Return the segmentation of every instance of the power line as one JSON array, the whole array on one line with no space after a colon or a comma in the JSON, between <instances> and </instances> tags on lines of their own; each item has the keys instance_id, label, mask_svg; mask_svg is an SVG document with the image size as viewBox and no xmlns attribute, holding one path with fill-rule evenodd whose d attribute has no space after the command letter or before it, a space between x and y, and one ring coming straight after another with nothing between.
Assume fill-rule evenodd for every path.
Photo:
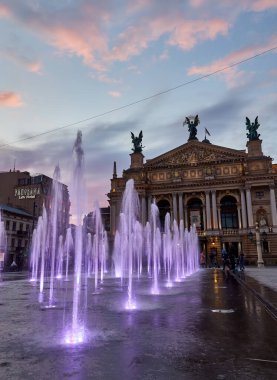
<instances>
[{"instance_id":1,"label":"power line","mask_svg":"<svg viewBox=\"0 0 277 380\"><path fill-rule=\"evenodd\" d=\"M6 144L0 145L0 149L21 142L29 140L62 130L94 119L98 118L135 105L165 94L173 91L180 88L191 84L214 75L221 72L243 63L251 60L277 49L277 45L271 48L263 51L252 56L219 69L212 72L186 82L180 84L176 86L154 94L140 99L124 105L87 118L59 127L37 134L31 136L16 140Z\"/></svg>"}]
</instances>

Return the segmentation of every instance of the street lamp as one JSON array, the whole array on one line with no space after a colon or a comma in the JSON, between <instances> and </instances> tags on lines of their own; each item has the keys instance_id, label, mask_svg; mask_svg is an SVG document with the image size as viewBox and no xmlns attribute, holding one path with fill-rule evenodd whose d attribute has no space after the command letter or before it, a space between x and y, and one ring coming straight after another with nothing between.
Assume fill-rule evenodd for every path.
<instances>
[{"instance_id":1,"label":"street lamp","mask_svg":"<svg viewBox=\"0 0 277 380\"><path fill-rule=\"evenodd\" d=\"M262 255L261 238L261 236L259 226L257 221L255 227L256 240L257 252L258 258L257 265L259 268L264 267L264 263Z\"/></svg>"},{"instance_id":2,"label":"street lamp","mask_svg":"<svg viewBox=\"0 0 277 380\"><path fill-rule=\"evenodd\" d=\"M252 243L256 245L257 251L258 260L257 261L257 265L260 269L260 267L264 267L264 263L262 255L262 250L261 235L262 237L263 243L266 239L267 235L265 231L261 234L258 222L256 222L255 227L255 236L251 230L248 234L248 238L251 242Z\"/></svg>"}]
</instances>

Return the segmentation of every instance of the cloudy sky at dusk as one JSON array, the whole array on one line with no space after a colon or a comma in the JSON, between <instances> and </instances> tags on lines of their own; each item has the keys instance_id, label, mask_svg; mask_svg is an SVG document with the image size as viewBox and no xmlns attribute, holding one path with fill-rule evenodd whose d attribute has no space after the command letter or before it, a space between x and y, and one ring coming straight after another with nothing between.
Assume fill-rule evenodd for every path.
<instances>
[{"instance_id":1,"label":"cloudy sky at dusk","mask_svg":"<svg viewBox=\"0 0 277 380\"><path fill-rule=\"evenodd\" d=\"M88 190L89 210L97 198L102 206L106 205L113 165L113 161L117 161L118 175L130 165L131 144L130 131L137 135L143 130L144 156L149 159L185 143L188 138L187 128L182 126L185 116L199 114L201 122L198 129L198 140L204 139L204 127L210 131L212 143L238 149L246 149L246 137L245 116L252 121L259 115L259 132L263 141L263 153L277 159L277 64L277 49L262 55L258 54L277 46L277 0L133 0L104 1L82 0L0 0L0 146L0 172L12 169L15 161L18 169L52 176L56 163L60 164L63 182L68 184L72 165L72 148L78 128L82 131L85 154L85 173ZM256 55L260 56L229 69L158 96L152 96ZM108 112L147 97L151 99L113 112ZM23 139L39 134L36 138ZM55 132L43 134L57 128Z\"/></svg>"}]
</instances>

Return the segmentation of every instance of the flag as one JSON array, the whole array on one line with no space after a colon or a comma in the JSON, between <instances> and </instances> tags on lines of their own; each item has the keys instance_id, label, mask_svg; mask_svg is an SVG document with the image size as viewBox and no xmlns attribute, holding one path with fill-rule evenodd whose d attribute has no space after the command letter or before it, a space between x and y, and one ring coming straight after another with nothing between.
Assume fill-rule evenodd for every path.
<instances>
[{"instance_id":1,"label":"flag","mask_svg":"<svg viewBox=\"0 0 277 380\"><path fill-rule=\"evenodd\" d=\"M208 130L205 128L205 133L210 136L211 136Z\"/></svg>"}]
</instances>

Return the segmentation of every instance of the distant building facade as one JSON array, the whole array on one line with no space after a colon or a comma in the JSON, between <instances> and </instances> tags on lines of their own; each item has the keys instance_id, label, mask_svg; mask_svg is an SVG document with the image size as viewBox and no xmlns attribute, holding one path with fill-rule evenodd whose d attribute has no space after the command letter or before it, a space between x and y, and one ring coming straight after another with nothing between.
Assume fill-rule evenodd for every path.
<instances>
[{"instance_id":1,"label":"distant building facade","mask_svg":"<svg viewBox=\"0 0 277 380\"><path fill-rule=\"evenodd\" d=\"M17 256L15 253L26 251L26 247L30 248L30 241L33 230L37 223L38 217L42 215L43 205L49 210L51 199L51 195L53 179L47 176L42 174L31 176L29 172L25 171L23 172L14 170L7 172L0 172L0 204L2 208L2 212L8 237L8 258L14 257L16 262ZM64 232L69 224L69 213L70 203L67 185L62 184L62 190L61 225Z\"/></svg>"},{"instance_id":2,"label":"distant building facade","mask_svg":"<svg viewBox=\"0 0 277 380\"><path fill-rule=\"evenodd\" d=\"M262 149L262 142L257 135L247 141L247 150L238 150L212 144L206 138L201 142L191 133L188 142L155 158L144 161L144 157L141 151L132 150L130 167L123 171L122 177L117 177L116 163L111 181L111 189L109 193L111 234L114 235L119 214L122 196L127 181L132 177L139 195L141 207L141 220L144 225L149 218L151 202L155 201L159 209L162 227L167 211L177 221L183 220L186 229L195 224L199 234L201 248L206 255L207 263L212 252L217 253L219 263L222 248L231 249L237 256L242 250L245 255L246 263L257 264L257 244L260 244L265 264L277 264L277 222L276 201L277 165L272 163L272 158L263 154ZM256 239L258 231L260 243Z\"/></svg>"},{"instance_id":3,"label":"distant building facade","mask_svg":"<svg viewBox=\"0 0 277 380\"><path fill-rule=\"evenodd\" d=\"M26 266L27 262L27 257L31 243L32 229L34 221L33 216L29 213L25 211L6 205L0 204L1 217L4 224L6 235L6 241L4 263L4 269L10 268L13 263L14 269L22 270Z\"/></svg>"}]
</instances>

